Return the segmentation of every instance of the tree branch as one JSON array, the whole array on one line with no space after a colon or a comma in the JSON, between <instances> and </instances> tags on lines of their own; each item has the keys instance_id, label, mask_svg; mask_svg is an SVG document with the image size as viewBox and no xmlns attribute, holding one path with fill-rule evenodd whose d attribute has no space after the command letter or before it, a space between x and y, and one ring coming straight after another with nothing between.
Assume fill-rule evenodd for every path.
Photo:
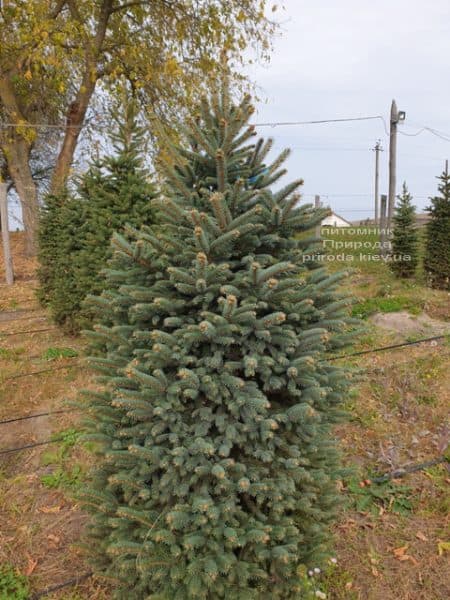
<instances>
[{"instance_id":1,"label":"tree branch","mask_svg":"<svg viewBox=\"0 0 450 600\"><path fill-rule=\"evenodd\" d=\"M133 7L138 6L144 5L149 3L148 0L139 0L141 1L135 0L137 1L128 2L117 6L113 8L112 7L111 13L120 12L118 11L126 10Z\"/></svg>"},{"instance_id":2,"label":"tree branch","mask_svg":"<svg viewBox=\"0 0 450 600\"><path fill-rule=\"evenodd\" d=\"M58 0L55 7L51 13L50 12L50 16L52 19L56 19L62 11L67 2L67 0Z\"/></svg>"}]
</instances>

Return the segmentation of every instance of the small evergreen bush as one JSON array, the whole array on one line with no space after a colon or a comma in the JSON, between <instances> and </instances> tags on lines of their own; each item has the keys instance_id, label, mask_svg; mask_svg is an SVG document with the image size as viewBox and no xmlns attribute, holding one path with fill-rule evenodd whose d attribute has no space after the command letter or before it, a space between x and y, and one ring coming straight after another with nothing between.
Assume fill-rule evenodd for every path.
<instances>
[{"instance_id":1,"label":"small evergreen bush","mask_svg":"<svg viewBox=\"0 0 450 600\"><path fill-rule=\"evenodd\" d=\"M436 288L450 290L450 176L447 170L438 178L440 182L438 188L439 195L431 198L431 204L427 209L430 215L431 219L426 226L426 241L424 263L424 268L430 286Z\"/></svg>"},{"instance_id":2,"label":"small evergreen bush","mask_svg":"<svg viewBox=\"0 0 450 600\"><path fill-rule=\"evenodd\" d=\"M345 274L329 274L322 268L310 269L315 255L314 227L323 217L323 211L298 203L299 180L273 191L270 186L286 172L281 167L287 151L270 164L266 160L272 142L253 141L254 128L246 126L254 110L247 96L239 105L231 102L226 84L208 100L204 100L184 133L188 143L168 147L163 168L166 179L166 197L159 202L160 226L134 232L134 241L115 234L105 293L92 299L100 321L90 336L104 353L93 361L102 373L105 391L85 394L89 415L87 439L98 442L97 466L83 500L93 514L89 546L94 549L97 568L120 581L116 597L155 600L224 599L229 600L310 598L312 593L305 569L323 564L328 554L329 526L339 506L336 481L342 471L331 427L341 416L340 404L349 387L349 376L334 362L326 362L325 351L344 346L353 336L347 297L336 290Z\"/></svg>"},{"instance_id":3,"label":"small evergreen bush","mask_svg":"<svg viewBox=\"0 0 450 600\"><path fill-rule=\"evenodd\" d=\"M403 186L402 194L398 196L398 201L393 218L393 233L391 241L392 246L391 251L392 259L389 264L393 272L399 277L406 278L414 276L418 263L418 235L415 216L416 216L415 206L411 204L412 198L404 181Z\"/></svg>"}]
</instances>

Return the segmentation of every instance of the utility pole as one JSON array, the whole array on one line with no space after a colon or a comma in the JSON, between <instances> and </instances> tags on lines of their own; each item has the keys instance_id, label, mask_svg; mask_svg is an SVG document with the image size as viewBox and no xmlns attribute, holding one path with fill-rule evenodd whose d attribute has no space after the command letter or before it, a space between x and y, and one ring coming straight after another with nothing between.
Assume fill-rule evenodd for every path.
<instances>
[{"instance_id":1,"label":"utility pole","mask_svg":"<svg viewBox=\"0 0 450 600\"><path fill-rule=\"evenodd\" d=\"M374 221L376 227L379 223L379 152L384 150L381 146L381 141L378 139L373 150L375 153L375 175L374 198Z\"/></svg>"},{"instance_id":2,"label":"utility pole","mask_svg":"<svg viewBox=\"0 0 450 600\"><path fill-rule=\"evenodd\" d=\"M397 124L405 120L406 113L403 111L398 111L395 100L392 100L391 106L390 119L389 151L389 179L388 200L387 221L386 225L389 230L391 227L391 223L394 211L396 191L396 175L397 141Z\"/></svg>"},{"instance_id":3,"label":"utility pole","mask_svg":"<svg viewBox=\"0 0 450 600\"><path fill-rule=\"evenodd\" d=\"M320 238L321 236L321 227L320 222L316 227L315 232L315 236L316 238ZM318 209L319 209L321 205L320 200L320 195L315 195L315 208Z\"/></svg>"},{"instance_id":4,"label":"utility pole","mask_svg":"<svg viewBox=\"0 0 450 600\"><path fill-rule=\"evenodd\" d=\"M10 249L8 217L7 202L7 188L6 184L0 182L0 210L1 228L3 247L3 253L5 269L5 279L7 285L12 285L14 281L13 267Z\"/></svg>"},{"instance_id":5,"label":"utility pole","mask_svg":"<svg viewBox=\"0 0 450 600\"><path fill-rule=\"evenodd\" d=\"M387 235L387 217L386 213L387 205L387 197L384 193L381 196L380 210L379 223L380 234L381 250L381 255L385 256L387 253L386 242L388 238Z\"/></svg>"}]
</instances>

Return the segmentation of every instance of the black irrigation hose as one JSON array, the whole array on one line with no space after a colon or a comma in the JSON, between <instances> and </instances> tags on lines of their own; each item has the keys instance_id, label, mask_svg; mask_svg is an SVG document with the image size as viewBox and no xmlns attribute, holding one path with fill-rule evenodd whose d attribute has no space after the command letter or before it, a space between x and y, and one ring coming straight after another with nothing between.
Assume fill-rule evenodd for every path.
<instances>
[{"instance_id":1,"label":"black irrigation hose","mask_svg":"<svg viewBox=\"0 0 450 600\"><path fill-rule=\"evenodd\" d=\"M66 581L62 583L50 586L39 592L37 592L30 597L30 600L37 600L50 594L54 592L69 586L77 585L93 576L93 572L88 572L84 574L73 578Z\"/></svg>"},{"instance_id":2,"label":"black irrigation hose","mask_svg":"<svg viewBox=\"0 0 450 600\"><path fill-rule=\"evenodd\" d=\"M0 311L0 318L2 314L2 313L6 313L10 316L11 315L18 314L18 315L26 313L35 312L42 312L43 309L39 308L24 308L26 309L22 309L14 310L10 311L6 309L2 309L2 311ZM20 317L11 319L9 318L5 319L3 322L8 322L33 318L37 318L36 316L32 315L29 316L21 318ZM44 317L47 315L43 315Z\"/></svg>"},{"instance_id":3,"label":"black irrigation hose","mask_svg":"<svg viewBox=\"0 0 450 600\"><path fill-rule=\"evenodd\" d=\"M363 355L408 346L441 339L445 339L448 335L441 335L414 341L400 343L388 346L371 349L343 355L329 357L329 358L322 359L318 362L327 362L345 358ZM39 374L46 372L72 367L79 363L79 360L73 365L64 365L57 367L42 370L18 375L5 378L3 381L6 381ZM47 331L45 330L34 330L37 331ZM15 335L13 334L3 334L6 335Z\"/></svg>"},{"instance_id":4,"label":"black irrigation hose","mask_svg":"<svg viewBox=\"0 0 450 600\"><path fill-rule=\"evenodd\" d=\"M403 477L414 472L420 471L438 464L445 463L450 464L449 458L445 456L441 456L434 459L401 468L370 479L370 483L382 483L389 480ZM45 445L63 440L62 437L26 445L21 447L0 450L0 455L12 453ZM69 412L70 408L68 411L60 411L63 412ZM43 413L47 415L52 413ZM32 415L36 417L41 415Z\"/></svg>"},{"instance_id":5,"label":"black irrigation hose","mask_svg":"<svg viewBox=\"0 0 450 600\"><path fill-rule=\"evenodd\" d=\"M72 368L80 364L80 361L76 361L75 363L64 365L32 372L28 373L20 374L12 376L2 379L0 379L0 383L25 377L30 376L38 375L43 373L50 372L63 369Z\"/></svg>"},{"instance_id":6,"label":"black irrigation hose","mask_svg":"<svg viewBox=\"0 0 450 600\"><path fill-rule=\"evenodd\" d=\"M29 334L48 331L56 330L58 328L54 327L49 327L51 328L47 328L32 330L13 332L0 332L0 338L3 336L10 336L24 334Z\"/></svg>"},{"instance_id":7,"label":"black irrigation hose","mask_svg":"<svg viewBox=\"0 0 450 600\"><path fill-rule=\"evenodd\" d=\"M43 314L45 315L32 315L21 317L16 317L12 319L0 320L0 324L3 323L11 323L24 321L33 319L36 320L42 320L47 319L47 315Z\"/></svg>"},{"instance_id":8,"label":"black irrigation hose","mask_svg":"<svg viewBox=\"0 0 450 600\"><path fill-rule=\"evenodd\" d=\"M393 471L377 477L370 478L371 483L382 483L387 481L391 479L395 479L403 477L411 473L423 470L430 467L443 463L450 463L449 459L445 456L441 456L432 460L397 469Z\"/></svg>"},{"instance_id":9,"label":"black irrigation hose","mask_svg":"<svg viewBox=\"0 0 450 600\"><path fill-rule=\"evenodd\" d=\"M50 444L56 442L61 441L65 438L60 437L62 438L56 438L49 440L34 443L15 448L6 449L0 450L0 455L3 455L11 453L18 452L23 450L30 449L44 445Z\"/></svg>"},{"instance_id":10,"label":"black irrigation hose","mask_svg":"<svg viewBox=\"0 0 450 600\"><path fill-rule=\"evenodd\" d=\"M388 350L414 345L426 342L438 340L447 338L449 335L440 335L413 341L405 342L382 347L366 350L356 352L342 355L334 356L321 360L320 362L332 361L345 358L363 355Z\"/></svg>"},{"instance_id":11,"label":"black irrigation hose","mask_svg":"<svg viewBox=\"0 0 450 600\"><path fill-rule=\"evenodd\" d=\"M48 416L56 414L61 414L76 411L76 408L71 408L69 409L64 409L51 411L40 413L23 416L0 421L0 425L5 424L21 421L44 416Z\"/></svg>"}]
</instances>

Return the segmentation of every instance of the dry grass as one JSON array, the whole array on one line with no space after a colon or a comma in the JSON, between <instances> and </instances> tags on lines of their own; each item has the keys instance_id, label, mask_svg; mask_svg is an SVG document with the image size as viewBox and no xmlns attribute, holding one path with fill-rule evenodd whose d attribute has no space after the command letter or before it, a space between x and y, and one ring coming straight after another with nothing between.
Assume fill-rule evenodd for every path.
<instances>
[{"instance_id":1,"label":"dry grass","mask_svg":"<svg viewBox=\"0 0 450 600\"><path fill-rule=\"evenodd\" d=\"M53 489L44 483L42 478L62 469L70 469L70 463L83 462L87 460L80 449L68 449L66 458L60 459L61 443L57 442L21 452L0 456L0 565L10 564L29 578L31 589L40 590L72 578L89 570L76 544L80 539L86 518L72 498L73 494L64 488ZM66 336L56 329L28 334L18 333L51 327L44 312L36 303L34 290L36 283L34 276L36 263L25 258L20 234L12 234L12 246L16 279L13 286L0 285L0 419L49 411L66 407L65 402L75 398L78 390L89 385L85 369L75 365L82 358L59 358L48 360L48 349L69 348L82 353L82 340ZM48 416L1 425L1 449L12 448L40 441L50 440L55 434L76 428L80 416L76 412L60 415ZM91 579L76 588L72 587L49 596L49 598L75 598L75 591L80 597L99 600L110 597L106 587ZM53 368L57 369L33 376L19 377L23 374Z\"/></svg>"},{"instance_id":2,"label":"dry grass","mask_svg":"<svg viewBox=\"0 0 450 600\"><path fill-rule=\"evenodd\" d=\"M450 489L450 474L443 464L419 473L409 475L394 485L409 487L406 495L413 508L404 515L395 514L380 504L373 503L374 511L347 510L337 528L336 541L340 572L346 574L346 580L329 592L332 599L355 598L367 600L439 600L448 597L450 589L450 573L448 569L448 555L439 555L439 542L450 540L448 493ZM450 373L448 369L450 348L441 345L433 347L418 347L408 350L408 358L401 350L359 362L370 371L358 388L358 394L347 403L353 420L338 430L348 465L358 465L359 479L363 479L373 472L386 472L408 464L422 462L439 456L446 450L449 440L448 410L450 395ZM406 546L407 560L401 560L395 556L394 550Z\"/></svg>"},{"instance_id":3,"label":"dry grass","mask_svg":"<svg viewBox=\"0 0 450 600\"><path fill-rule=\"evenodd\" d=\"M385 502L375 499L367 510L356 510L349 481L345 482L343 492L350 504L335 527L336 567L320 580L329 600L442 600L450 596L450 578L447 553L441 543L450 541L448 496L450 475L445 466L441 465L406 477L394 484ZM357 469L356 482L369 474L436 457L446 449L449 435L448 416L450 380L449 365L450 347L443 342L354 358L351 362L363 371L361 382L346 404L352 420L338 429L346 463ZM56 443L27 451L0 457L0 564L11 564L28 577L33 591L73 578L89 569L76 545L80 539L86 518L72 498L70 486L50 488L42 482L46 476L52 477L60 467L70 480L73 464L88 462L83 448L68 448L63 458L64 444ZM50 363L41 357L48 348L82 348L81 340L68 337L56 330L34 334L0 337L0 418L63 407L66 399L74 398L78 389L89 384L85 369L73 368L5 381L7 377L54 366L70 365L74 359L59 359ZM0 332L43 328L45 311L29 312L35 307L32 275L35 265L21 258L19 237L14 235L16 264L18 269L17 283L11 288L0 287ZM376 270L355 274L352 285L361 298L406 296L437 317L448 319L448 295L421 287L418 283L409 290L407 284L395 280L377 264ZM78 416L76 412L62 415L18 422L1 431L1 447L5 448L50 438L52 434L77 428ZM69 600L106 600L112 593L103 582L91 579L78 586L59 591L48 597ZM357 349L366 349L398 340L398 333L372 328L358 342ZM410 507L404 515L393 512L395 499L406 497ZM12 310L27 311L11 315Z\"/></svg>"}]
</instances>

